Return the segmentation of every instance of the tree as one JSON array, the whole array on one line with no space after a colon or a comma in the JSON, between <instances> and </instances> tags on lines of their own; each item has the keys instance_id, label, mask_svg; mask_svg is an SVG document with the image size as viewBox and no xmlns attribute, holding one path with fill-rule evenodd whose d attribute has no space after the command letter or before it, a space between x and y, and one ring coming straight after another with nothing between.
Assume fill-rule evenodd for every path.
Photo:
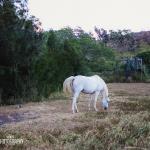
<instances>
[{"instance_id":1,"label":"tree","mask_svg":"<svg viewBox=\"0 0 150 150\"><path fill-rule=\"evenodd\" d=\"M99 28L95 27L95 31L98 37L98 41L99 40L105 44L109 41L109 36L106 30L102 29L97 29Z\"/></svg>"},{"instance_id":2,"label":"tree","mask_svg":"<svg viewBox=\"0 0 150 150\"><path fill-rule=\"evenodd\" d=\"M16 98L26 96L30 88L29 87L30 85L31 75L30 76L32 60L34 57L34 55L38 53L39 46L41 39L41 34L36 32L38 28L39 30L40 26L40 24L38 20L34 17L28 15L27 1L25 0L24 1L18 0L4 0L0 2L0 72L2 72L0 75L0 80L2 83L0 86L0 88L2 92L2 99L3 99L2 103L15 103L15 101L12 102L6 101L9 97L13 97L12 96Z\"/></svg>"},{"instance_id":3,"label":"tree","mask_svg":"<svg viewBox=\"0 0 150 150\"><path fill-rule=\"evenodd\" d=\"M108 46L112 47L112 48L122 51L126 50L127 51L134 51L136 49L137 45L136 40L133 33L129 30L120 30L116 31L110 30L109 39Z\"/></svg>"}]
</instances>

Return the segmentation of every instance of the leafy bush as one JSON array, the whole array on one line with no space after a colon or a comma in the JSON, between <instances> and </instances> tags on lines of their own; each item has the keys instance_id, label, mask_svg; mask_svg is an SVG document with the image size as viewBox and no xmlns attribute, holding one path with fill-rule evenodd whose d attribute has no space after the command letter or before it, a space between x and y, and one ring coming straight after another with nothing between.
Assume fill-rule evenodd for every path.
<instances>
[{"instance_id":1,"label":"leafy bush","mask_svg":"<svg viewBox=\"0 0 150 150\"><path fill-rule=\"evenodd\" d=\"M148 51L139 52L136 56L142 58L144 63L147 65L150 65L150 50Z\"/></svg>"}]
</instances>

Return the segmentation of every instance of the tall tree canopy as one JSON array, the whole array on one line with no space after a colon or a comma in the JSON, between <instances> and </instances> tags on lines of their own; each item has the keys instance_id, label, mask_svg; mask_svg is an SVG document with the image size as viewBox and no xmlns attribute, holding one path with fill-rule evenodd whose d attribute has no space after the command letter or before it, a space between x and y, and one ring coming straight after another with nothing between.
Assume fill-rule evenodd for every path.
<instances>
[{"instance_id":1,"label":"tall tree canopy","mask_svg":"<svg viewBox=\"0 0 150 150\"><path fill-rule=\"evenodd\" d=\"M30 68L32 61L33 57L37 52L39 48L41 39L41 35L37 31L40 27L40 23L35 17L31 16L29 16L28 11L27 2L26 0L20 1L22 0L1 0L0 3L0 80L1 82L0 87L1 91L2 99L6 99L10 96L16 97L20 96L24 96L23 95L28 88L26 88L27 84L25 84L27 80L29 81L30 72Z\"/></svg>"}]
</instances>

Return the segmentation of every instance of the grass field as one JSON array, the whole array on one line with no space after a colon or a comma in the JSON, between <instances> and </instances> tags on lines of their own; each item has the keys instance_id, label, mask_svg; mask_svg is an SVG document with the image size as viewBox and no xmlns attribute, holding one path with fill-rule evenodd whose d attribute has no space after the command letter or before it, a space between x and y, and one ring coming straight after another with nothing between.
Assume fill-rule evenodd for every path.
<instances>
[{"instance_id":1,"label":"grass field","mask_svg":"<svg viewBox=\"0 0 150 150\"><path fill-rule=\"evenodd\" d=\"M131 150L150 150L150 84L142 83L114 83L112 84L108 84L110 96L110 100L111 100L109 109L106 111L103 110L100 105L100 97L97 103L97 106L100 112L95 112L94 109L88 110L88 95L83 95L79 97L78 107L80 112L75 114L71 114L71 100L69 100L69 97L65 97L62 93L56 94L50 97L49 101L36 103L29 103L25 104L20 108L13 106L0 107L0 139L6 139L8 135L12 135L14 139L23 139L23 144L9 145L11 144L1 144L0 149L9 149L18 150L31 149L35 150L38 149L45 150L43 149L62 150Z\"/></svg>"}]
</instances>

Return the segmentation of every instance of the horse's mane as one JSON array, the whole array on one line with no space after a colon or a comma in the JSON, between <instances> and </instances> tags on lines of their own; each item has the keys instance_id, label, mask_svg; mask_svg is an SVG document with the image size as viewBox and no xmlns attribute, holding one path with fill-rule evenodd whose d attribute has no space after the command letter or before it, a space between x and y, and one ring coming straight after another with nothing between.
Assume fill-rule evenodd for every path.
<instances>
[{"instance_id":1,"label":"horse's mane","mask_svg":"<svg viewBox=\"0 0 150 150\"><path fill-rule=\"evenodd\" d=\"M108 95L108 88L106 84L104 86L104 90L107 97Z\"/></svg>"},{"instance_id":2,"label":"horse's mane","mask_svg":"<svg viewBox=\"0 0 150 150\"><path fill-rule=\"evenodd\" d=\"M92 76L98 79L96 80L100 80L101 79L100 76L96 75L94 75Z\"/></svg>"}]
</instances>

